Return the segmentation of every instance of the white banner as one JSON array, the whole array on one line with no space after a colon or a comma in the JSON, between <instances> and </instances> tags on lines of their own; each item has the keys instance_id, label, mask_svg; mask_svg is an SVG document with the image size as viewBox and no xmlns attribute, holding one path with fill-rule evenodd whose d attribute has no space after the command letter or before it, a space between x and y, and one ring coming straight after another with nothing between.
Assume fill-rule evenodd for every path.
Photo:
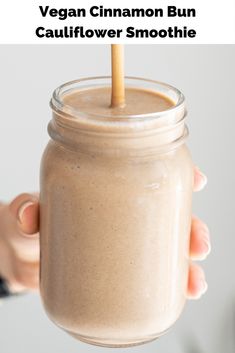
<instances>
[{"instance_id":1,"label":"white banner","mask_svg":"<svg viewBox=\"0 0 235 353\"><path fill-rule=\"evenodd\" d=\"M221 1L209 0L128 0L59 0L55 1L43 0L8 0L1 3L0 12L0 43L5 44L96 44L120 43L147 44L182 44L186 43L193 44L235 44L235 0L225 0Z\"/></svg>"}]
</instances>

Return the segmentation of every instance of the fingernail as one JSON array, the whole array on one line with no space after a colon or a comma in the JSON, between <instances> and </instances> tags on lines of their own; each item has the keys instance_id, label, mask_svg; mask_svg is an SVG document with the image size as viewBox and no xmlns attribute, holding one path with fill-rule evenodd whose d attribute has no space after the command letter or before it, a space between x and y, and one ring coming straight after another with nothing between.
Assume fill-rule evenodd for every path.
<instances>
[{"instance_id":1,"label":"fingernail","mask_svg":"<svg viewBox=\"0 0 235 353\"><path fill-rule=\"evenodd\" d=\"M206 223L203 223L201 220L201 227L207 234L209 238L209 236L210 232L208 227Z\"/></svg>"},{"instance_id":2,"label":"fingernail","mask_svg":"<svg viewBox=\"0 0 235 353\"><path fill-rule=\"evenodd\" d=\"M200 255L195 256L196 261L201 261L205 260L210 253L211 249L210 244L206 244L204 249L202 251L204 252Z\"/></svg>"},{"instance_id":3,"label":"fingernail","mask_svg":"<svg viewBox=\"0 0 235 353\"><path fill-rule=\"evenodd\" d=\"M28 201L24 203L20 206L20 207L18 211L18 220L22 225L23 221L23 215L25 211L28 207L33 205L34 203L32 201Z\"/></svg>"},{"instance_id":4,"label":"fingernail","mask_svg":"<svg viewBox=\"0 0 235 353\"><path fill-rule=\"evenodd\" d=\"M197 172L200 176L201 177L200 184L200 188L204 188L207 183L208 180L206 175L199 169L200 168L196 166L195 168Z\"/></svg>"},{"instance_id":5,"label":"fingernail","mask_svg":"<svg viewBox=\"0 0 235 353\"><path fill-rule=\"evenodd\" d=\"M211 250L210 235L208 227L206 225L202 228L201 233L202 231L202 238L203 242L204 250L205 255L208 255L209 254Z\"/></svg>"},{"instance_id":6,"label":"fingernail","mask_svg":"<svg viewBox=\"0 0 235 353\"><path fill-rule=\"evenodd\" d=\"M198 253L195 257L197 261L201 261L205 260L208 255L210 254L211 250L211 246L208 233L207 234L204 230L203 233L203 237L201 241L201 255L198 255Z\"/></svg>"},{"instance_id":7,"label":"fingernail","mask_svg":"<svg viewBox=\"0 0 235 353\"><path fill-rule=\"evenodd\" d=\"M200 297L205 294L208 288L208 286L207 282L203 279L201 279L199 289L200 287L200 291L199 296Z\"/></svg>"},{"instance_id":8,"label":"fingernail","mask_svg":"<svg viewBox=\"0 0 235 353\"><path fill-rule=\"evenodd\" d=\"M207 282L206 282L204 278L203 278L197 282L197 294L190 295L188 296L190 299L197 300L201 298L206 292L208 288Z\"/></svg>"}]
</instances>

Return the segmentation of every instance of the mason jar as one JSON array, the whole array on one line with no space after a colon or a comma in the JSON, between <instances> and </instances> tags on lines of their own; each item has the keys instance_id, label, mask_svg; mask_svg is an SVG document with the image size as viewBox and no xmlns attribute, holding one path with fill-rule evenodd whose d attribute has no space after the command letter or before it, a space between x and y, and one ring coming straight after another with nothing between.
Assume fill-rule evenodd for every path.
<instances>
[{"instance_id":1,"label":"mason jar","mask_svg":"<svg viewBox=\"0 0 235 353\"><path fill-rule=\"evenodd\" d=\"M109 77L98 77L78 80L64 84L55 90L51 102L53 116L48 129L51 139L47 146L42 159L41 170L40 212L41 252L40 285L42 299L46 311L53 322L73 336L84 342L109 347L124 347L143 343L155 339L167 331L179 317L186 300L189 262L189 239L191 219L191 204L193 181L193 169L190 154L185 144L188 133L185 123L186 113L184 96L175 88L164 83L132 77L125 78L126 87L149 89L165 96L174 101L174 106L162 112L136 115L102 116L97 113L91 114L64 103L64 98L72 92L110 86L111 82Z\"/></svg>"}]
</instances>

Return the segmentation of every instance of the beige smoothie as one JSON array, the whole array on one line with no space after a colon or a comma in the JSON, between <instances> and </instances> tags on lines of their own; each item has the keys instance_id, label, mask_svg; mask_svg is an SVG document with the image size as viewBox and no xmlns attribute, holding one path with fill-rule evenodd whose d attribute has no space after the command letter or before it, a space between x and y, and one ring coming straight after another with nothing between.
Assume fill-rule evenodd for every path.
<instances>
[{"instance_id":1,"label":"beige smoothie","mask_svg":"<svg viewBox=\"0 0 235 353\"><path fill-rule=\"evenodd\" d=\"M144 88L141 81L123 84L124 90L118 99L111 86L98 81L94 85L89 82L72 83L56 91L52 100L53 119L49 126L49 132L52 138L44 153L41 169L41 293L46 312L56 324L80 340L94 344L119 347L143 343L158 337L166 331L179 317L185 302L187 285L189 234L191 218L191 200L193 176L191 159L184 141L187 134L184 122L185 110L183 101L176 90L158 83L156 91L152 82Z\"/></svg>"}]
</instances>

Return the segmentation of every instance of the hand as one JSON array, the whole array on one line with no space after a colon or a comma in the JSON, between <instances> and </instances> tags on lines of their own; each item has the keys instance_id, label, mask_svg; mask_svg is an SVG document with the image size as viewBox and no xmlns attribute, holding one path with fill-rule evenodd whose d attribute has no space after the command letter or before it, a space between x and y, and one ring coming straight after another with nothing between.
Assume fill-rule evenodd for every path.
<instances>
[{"instance_id":1,"label":"hand","mask_svg":"<svg viewBox=\"0 0 235 353\"><path fill-rule=\"evenodd\" d=\"M190 249L190 256L192 260L204 260L210 252L211 248L209 232L207 225L197 218L193 216L191 226ZM199 266L192 262L189 269L188 290L188 299L197 299L201 297L205 293L207 289L207 284L205 280L205 275L203 269ZM199 191L203 189L207 182L206 176L195 166L194 173L194 191Z\"/></svg>"},{"instance_id":2,"label":"hand","mask_svg":"<svg viewBox=\"0 0 235 353\"><path fill-rule=\"evenodd\" d=\"M13 200L10 204L0 205L0 276L7 280L10 291L17 293L29 290L38 290L39 284L39 236L38 232L39 228L39 207L37 195L25 194L21 194Z\"/></svg>"},{"instance_id":3,"label":"hand","mask_svg":"<svg viewBox=\"0 0 235 353\"><path fill-rule=\"evenodd\" d=\"M0 206L0 275L8 281L10 288L13 292L19 292L27 290L37 290L39 285L39 210L38 199L36 195L22 194L14 199L9 205L4 205ZM193 216L191 230L190 255L193 260L202 260L209 254L210 250L209 232L207 226L200 220ZM207 286L204 273L201 267L193 263L190 265L188 287L188 298L198 299L206 291ZM206 185L206 177L195 167L195 176L194 191L199 191Z\"/></svg>"}]
</instances>

